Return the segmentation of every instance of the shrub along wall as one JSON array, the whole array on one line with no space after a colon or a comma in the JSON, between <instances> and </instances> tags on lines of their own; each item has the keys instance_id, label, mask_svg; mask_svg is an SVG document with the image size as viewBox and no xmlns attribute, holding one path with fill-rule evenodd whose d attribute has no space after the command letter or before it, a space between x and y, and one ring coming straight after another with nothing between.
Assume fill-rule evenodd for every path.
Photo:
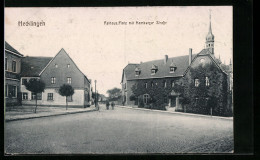
<instances>
[{"instance_id":1,"label":"shrub along wall","mask_svg":"<svg viewBox=\"0 0 260 160\"><path fill-rule=\"evenodd\" d=\"M135 101L135 104L138 104L138 107L141 107L153 109L165 110L168 103L169 94L172 90L180 94L179 99L183 107L176 111L185 112L203 114L210 115L210 114L218 116L232 116L232 111L228 105L227 101L228 95L228 84L227 75L220 70L216 65L210 63L203 66L199 65L198 67L192 68L188 71L185 77L175 78L166 78L156 79L138 80L131 88L133 93L130 97L130 101ZM146 105L143 102L143 94L147 94L150 96ZM199 84L196 88L194 81L195 79L199 79ZM206 86L206 76L209 80L209 86ZM172 86L172 82L174 82L174 86ZM166 81L166 87L164 86Z\"/></svg>"},{"instance_id":2,"label":"shrub along wall","mask_svg":"<svg viewBox=\"0 0 260 160\"><path fill-rule=\"evenodd\" d=\"M184 78L184 83L185 89L183 94L185 98L189 99L190 103L186 104L186 110L187 112L203 114L210 114L220 116L231 116L232 112L227 105L228 88L227 75L220 70L216 65L212 64L207 64L205 65L200 65L195 68L191 68ZM196 88L195 83L195 79L199 79L199 84ZM209 86L206 86L206 76L209 80Z\"/></svg>"},{"instance_id":3,"label":"shrub along wall","mask_svg":"<svg viewBox=\"0 0 260 160\"><path fill-rule=\"evenodd\" d=\"M130 96L130 101L135 101L135 104L138 104L138 107L150 108L151 109L166 110L165 106L169 105L168 104L168 96L173 89L176 92L183 92L183 90L182 83L183 85L182 79L178 78L162 78L158 79L155 79L139 80L133 85L131 89L132 89L133 95ZM149 97L147 104L142 103L144 102L143 95L148 93ZM172 83L174 83L174 86L172 86ZM165 88L165 84L166 82L166 86ZM147 88L146 86L147 83Z\"/></svg>"}]
</instances>

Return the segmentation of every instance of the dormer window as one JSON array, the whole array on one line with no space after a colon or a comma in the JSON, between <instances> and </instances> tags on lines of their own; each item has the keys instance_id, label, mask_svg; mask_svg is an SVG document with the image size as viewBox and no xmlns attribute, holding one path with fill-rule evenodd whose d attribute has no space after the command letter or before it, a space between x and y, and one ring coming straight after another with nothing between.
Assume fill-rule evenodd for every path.
<instances>
[{"instance_id":1,"label":"dormer window","mask_svg":"<svg viewBox=\"0 0 260 160\"><path fill-rule=\"evenodd\" d=\"M135 71L135 76L139 76L141 71L139 68L136 68Z\"/></svg>"},{"instance_id":2,"label":"dormer window","mask_svg":"<svg viewBox=\"0 0 260 160\"><path fill-rule=\"evenodd\" d=\"M173 60L170 66L170 73L174 73L176 71L177 67L175 64L174 62L173 64Z\"/></svg>"},{"instance_id":3,"label":"dormer window","mask_svg":"<svg viewBox=\"0 0 260 160\"><path fill-rule=\"evenodd\" d=\"M153 64L151 70L151 75L153 75L157 72L158 68L157 66Z\"/></svg>"},{"instance_id":4,"label":"dormer window","mask_svg":"<svg viewBox=\"0 0 260 160\"><path fill-rule=\"evenodd\" d=\"M175 71L175 67L170 67L170 73L174 73Z\"/></svg>"}]
</instances>

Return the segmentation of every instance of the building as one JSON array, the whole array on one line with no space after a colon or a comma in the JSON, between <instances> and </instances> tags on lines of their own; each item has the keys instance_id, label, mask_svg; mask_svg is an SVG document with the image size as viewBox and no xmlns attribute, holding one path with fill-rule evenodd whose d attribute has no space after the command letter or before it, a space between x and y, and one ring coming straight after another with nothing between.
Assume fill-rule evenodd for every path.
<instances>
[{"instance_id":1,"label":"building","mask_svg":"<svg viewBox=\"0 0 260 160\"><path fill-rule=\"evenodd\" d=\"M169 58L165 55L164 59L156 60L147 62L143 62L139 64L128 64L123 70L121 82L123 102L124 105L137 105L140 107L144 107L156 109L163 109L161 110L172 108L177 111L189 112L206 114L225 115L230 114L231 107L230 106L230 100L228 100L228 94L232 84L231 77L232 64L228 65L221 64L221 60L215 57L214 48L214 34L213 36L210 20L209 29L206 39L205 45L206 47L196 54L192 54L192 49L189 49L189 53L185 56L181 56ZM214 75L210 73L214 71Z\"/></svg>"},{"instance_id":2,"label":"building","mask_svg":"<svg viewBox=\"0 0 260 160\"><path fill-rule=\"evenodd\" d=\"M73 96L68 97L68 102L69 106L78 107L85 107L90 105L91 95L91 82L80 70L74 62L69 56L64 49L61 49L55 57L27 57L23 58L22 62L21 83L22 104L31 105L35 104L36 97L39 105L50 106L62 106L66 105L66 97L61 96L58 91L60 86L64 84L69 84L74 88L74 92ZM25 84L32 78L38 78L42 80L45 84L45 91L37 96L26 89Z\"/></svg>"},{"instance_id":3,"label":"building","mask_svg":"<svg viewBox=\"0 0 260 160\"><path fill-rule=\"evenodd\" d=\"M19 94L20 90L20 80L21 64L21 60L23 57L24 56L6 42L5 43L5 86L5 102L6 106L9 106L16 105L20 104Z\"/></svg>"}]
</instances>

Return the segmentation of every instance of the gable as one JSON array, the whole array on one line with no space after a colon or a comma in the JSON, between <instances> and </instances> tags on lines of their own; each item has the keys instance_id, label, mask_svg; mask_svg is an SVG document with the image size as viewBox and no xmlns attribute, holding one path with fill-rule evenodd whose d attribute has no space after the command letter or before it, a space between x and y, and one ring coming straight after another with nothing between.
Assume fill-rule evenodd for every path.
<instances>
[{"instance_id":1,"label":"gable","mask_svg":"<svg viewBox=\"0 0 260 160\"><path fill-rule=\"evenodd\" d=\"M46 87L59 87L63 84L67 84L67 78L71 78L72 79L71 82L72 87L77 88L83 88L84 86L84 82L85 76L79 69L72 59L69 56L64 49L61 49L58 53L48 64L43 70L40 74L42 80L46 83ZM52 84L51 82L51 78L54 77L55 77L56 81L55 84Z\"/></svg>"},{"instance_id":2,"label":"gable","mask_svg":"<svg viewBox=\"0 0 260 160\"><path fill-rule=\"evenodd\" d=\"M193 68L199 66L199 65L205 63L203 64L211 63L218 67L220 71L226 74L227 74L220 66L218 63L217 59L214 57L208 49L203 49L202 51L195 56L190 65L185 72L184 75L185 77L185 74L191 69L189 68Z\"/></svg>"}]
</instances>

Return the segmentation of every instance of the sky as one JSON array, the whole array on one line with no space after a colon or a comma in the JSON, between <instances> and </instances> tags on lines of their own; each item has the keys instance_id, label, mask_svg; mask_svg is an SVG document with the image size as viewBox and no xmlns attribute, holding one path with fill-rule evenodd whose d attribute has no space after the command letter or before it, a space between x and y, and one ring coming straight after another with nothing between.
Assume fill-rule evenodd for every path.
<instances>
[{"instance_id":1,"label":"sky","mask_svg":"<svg viewBox=\"0 0 260 160\"><path fill-rule=\"evenodd\" d=\"M215 37L215 56L220 58L223 63L229 64L233 54L233 23L232 6L172 7L166 7L76 7L62 8L58 7L44 8L5 8L5 40L18 51L25 56L39 56L54 57L63 47L82 72L93 82L97 79L97 89L99 93L107 95L106 91L115 87L121 88L120 84L122 75L123 68L129 63L139 63L159 59L163 59L165 54L171 57L189 55L189 48L191 48L195 54L205 48L205 41L209 28L209 16L211 11L211 21L212 31ZM45 22L45 26L19 26L19 21L25 22L29 21L40 22ZM135 24L137 22L155 22L151 25ZM118 25L106 25L107 22L118 22L121 21ZM156 24L157 21L165 23ZM126 22L127 26L121 23ZM129 22L134 22L134 24L129 24Z\"/></svg>"}]
</instances>

